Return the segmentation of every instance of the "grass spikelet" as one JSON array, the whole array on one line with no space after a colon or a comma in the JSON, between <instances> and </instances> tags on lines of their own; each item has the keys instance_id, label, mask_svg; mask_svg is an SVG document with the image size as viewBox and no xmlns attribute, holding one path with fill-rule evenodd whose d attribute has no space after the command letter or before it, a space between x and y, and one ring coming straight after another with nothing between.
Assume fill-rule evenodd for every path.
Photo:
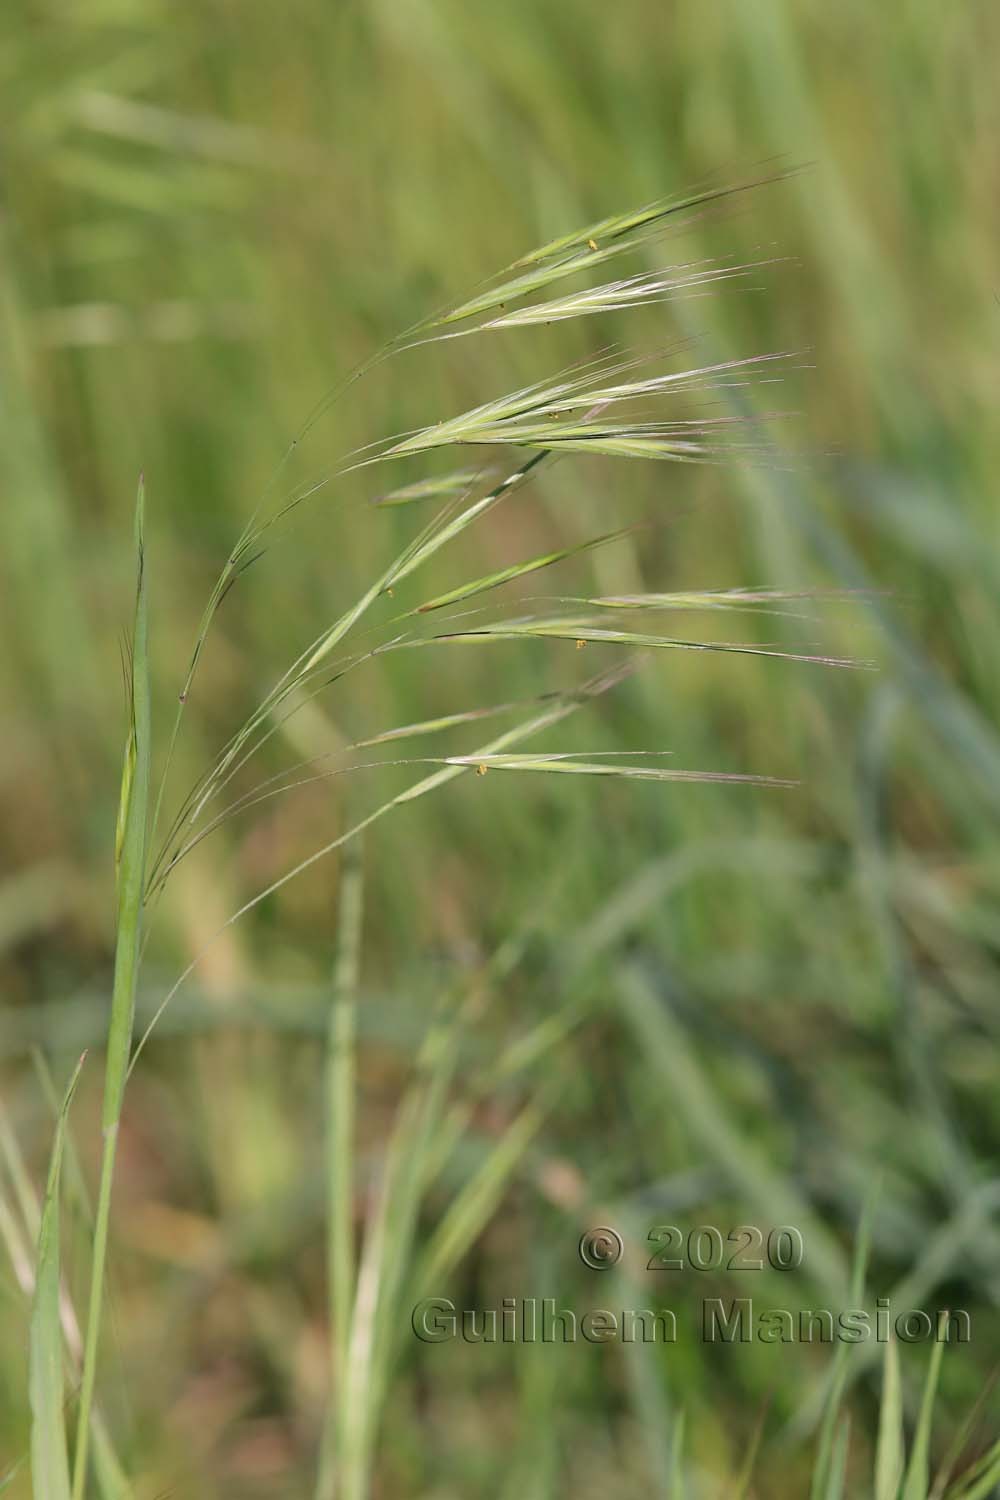
<instances>
[{"instance_id":1,"label":"grass spikelet","mask_svg":"<svg viewBox=\"0 0 1000 1500\"><path fill-rule=\"evenodd\" d=\"M633 528L623 528L569 547L559 549L464 584L418 606L417 613L427 613L492 590L514 580L527 576L582 553L620 540L632 533Z\"/></svg>"},{"instance_id":2,"label":"grass spikelet","mask_svg":"<svg viewBox=\"0 0 1000 1500\"><path fill-rule=\"evenodd\" d=\"M658 458L706 456L717 449L711 440L729 429L747 426L745 418L727 417L664 421L598 418L598 414L626 403L656 396L710 392L721 388L721 378L741 374L748 380L763 366L792 359L793 353L784 351L607 384L601 381L634 367L635 360L623 360L547 382L537 382L397 440L365 464L447 447L509 445L556 451L583 451L611 456ZM572 416L591 407L588 416L572 421Z\"/></svg>"},{"instance_id":3,"label":"grass spikelet","mask_svg":"<svg viewBox=\"0 0 1000 1500\"><path fill-rule=\"evenodd\" d=\"M554 240L522 257L478 294L417 325L414 334L430 332L501 309L574 274L585 273L625 253L637 250L668 229L679 231L689 227L700 214L734 196L790 175L789 170L743 181L711 186L694 193L656 200L640 210L609 216L576 232Z\"/></svg>"},{"instance_id":4,"label":"grass spikelet","mask_svg":"<svg viewBox=\"0 0 1000 1500\"><path fill-rule=\"evenodd\" d=\"M743 282L756 271L777 263L775 258L741 264L701 261L618 279L543 302L528 305L489 319L462 333L548 325L575 318L629 310L675 300L679 297L705 293L705 289L715 289L727 282ZM594 264L591 257L586 264Z\"/></svg>"},{"instance_id":5,"label":"grass spikelet","mask_svg":"<svg viewBox=\"0 0 1000 1500\"><path fill-rule=\"evenodd\" d=\"M445 757L442 764L465 766L475 765L479 771L494 769L510 771L617 777L627 779L663 782L733 782L772 787L793 787L796 782L763 776L735 773L692 771L646 766L615 764L596 759L586 760L566 752L537 756L522 756L507 754Z\"/></svg>"},{"instance_id":6,"label":"grass spikelet","mask_svg":"<svg viewBox=\"0 0 1000 1500\"><path fill-rule=\"evenodd\" d=\"M672 649L743 654L838 668L853 668L872 665L846 658L790 651L744 643L699 641L602 627L585 618L554 618L548 619L530 618L483 625L471 630L445 633L436 638L443 642L474 644L489 640L510 641L530 638L619 645L637 649Z\"/></svg>"},{"instance_id":7,"label":"grass spikelet","mask_svg":"<svg viewBox=\"0 0 1000 1500\"><path fill-rule=\"evenodd\" d=\"M465 469L435 478L430 478L399 487L378 497L371 502L375 507L390 507L407 505L424 500L451 496L470 490L488 471Z\"/></svg>"}]
</instances>

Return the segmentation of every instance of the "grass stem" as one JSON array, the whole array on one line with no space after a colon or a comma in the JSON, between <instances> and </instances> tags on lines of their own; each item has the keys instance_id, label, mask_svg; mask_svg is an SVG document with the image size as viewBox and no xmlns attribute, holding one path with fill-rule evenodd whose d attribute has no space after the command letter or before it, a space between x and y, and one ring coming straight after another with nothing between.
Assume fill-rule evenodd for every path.
<instances>
[{"instance_id":1,"label":"grass stem","mask_svg":"<svg viewBox=\"0 0 1000 1500\"><path fill-rule=\"evenodd\" d=\"M336 1489L335 1476L339 1442L335 1415L347 1381L352 1307L355 1289L353 1220L356 1014L363 912L363 871L360 845L346 848L341 870L337 946L327 1040L325 1073L328 1218L327 1223L327 1258L331 1360L330 1365L330 1391L316 1494L318 1500L332 1500Z\"/></svg>"},{"instance_id":2,"label":"grass stem","mask_svg":"<svg viewBox=\"0 0 1000 1500\"><path fill-rule=\"evenodd\" d=\"M104 1141L99 1192L95 1216L90 1291L78 1414L72 1490L73 1500L84 1500L101 1320L112 1187L119 1128L132 1041L135 999L141 948L149 802L151 717L147 622L147 586L144 550L144 484L140 477L135 516L137 583L134 626L130 655L130 721L124 761L117 847L118 904L114 979L108 1033L102 1119Z\"/></svg>"}]
</instances>

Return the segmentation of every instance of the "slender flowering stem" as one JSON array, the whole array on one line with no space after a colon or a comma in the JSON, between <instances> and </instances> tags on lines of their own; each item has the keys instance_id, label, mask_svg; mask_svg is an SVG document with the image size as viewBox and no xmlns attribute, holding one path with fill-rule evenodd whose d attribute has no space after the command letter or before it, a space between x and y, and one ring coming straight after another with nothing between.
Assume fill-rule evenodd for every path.
<instances>
[{"instance_id":1,"label":"slender flowering stem","mask_svg":"<svg viewBox=\"0 0 1000 1500\"><path fill-rule=\"evenodd\" d=\"M83 1500L86 1485L88 1452L98 1353L112 1187L119 1127L132 1040L136 989L141 945L149 801L151 716L147 635L147 585L144 544L144 485L140 478L136 509L137 592L131 654L130 723L126 747L119 820L117 937L102 1116L104 1145L94 1232L89 1305L80 1392L72 1499Z\"/></svg>"}]
</instances>

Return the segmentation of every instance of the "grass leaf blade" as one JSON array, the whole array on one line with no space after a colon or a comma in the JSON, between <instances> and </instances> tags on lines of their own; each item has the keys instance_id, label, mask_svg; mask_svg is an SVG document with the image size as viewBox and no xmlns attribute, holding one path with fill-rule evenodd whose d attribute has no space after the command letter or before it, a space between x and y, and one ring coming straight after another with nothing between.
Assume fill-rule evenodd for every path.
<instances>
[{"instance_id":1,"label":"grass leaf blade","mask_svg":"<svg viewBox=\"0 0 1000 1500\"><path fill-rule=\"evenodd\" d=\"M120 818L121 831L115 964L111 1008L108 1029L102 1120L104 1147L94 1232L90 1293L81 1382L73 1479L73 1500L84 1499L104 1286L104 1274L117 1137L133 1037L135 1000L141 949L149 819L151 736L151 711L148 648L148 587L145 544L145 488L140 475L135 512L136 592L130 675L130 721L123 777L124 798Z\"/></svg>"},{"instance_id":2,"label":"grass leaf blade","mask_svg":"<svg viewBox=\"0 0 1000 1500\"><path fill-rule=\"evenodd\" d=\"M929 1480L929 1453L934 1404L944 1347L944 1340L939 1326L938 1337L933 1344L923 1393L918 1421L903 1489L902 1500L927 1500Z\"/></svg>"},{"instance_id":3,"label":"grass leaf blade","mask_svg":"<svg viewBox=\"0 0 1000 1500\"><path fill-rule=\"evenodd\" d=\"M890 1339L886 1346L879 1428L875 1462L875 1500L897 1500L904 1462L903 1437L903 1412L898 1349L894 1339Z\"/></svg>"},{"instance_id":4,"label":"grass leaf blade","mask_svg":"<svg viewBox=\"0 0 1000 1500\"><path fill-rule=\"evenodd\" d=\"M29 1390L32 1415L31 1438L31 1464L35 1500L70 1500L70 1484L64 1408L64 1372L60 1306L60 1265L59 1192L68 1112L83 1064L82 1056L72 1075L59 1111L38 1240L35 1287L29 1333Z\"/></svg>"}]
</instances>

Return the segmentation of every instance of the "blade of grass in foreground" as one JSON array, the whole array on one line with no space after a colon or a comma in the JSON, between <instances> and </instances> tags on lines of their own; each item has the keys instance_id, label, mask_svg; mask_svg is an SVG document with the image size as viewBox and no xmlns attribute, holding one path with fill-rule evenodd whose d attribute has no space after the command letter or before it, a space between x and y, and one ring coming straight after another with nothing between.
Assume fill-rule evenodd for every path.
<instances>
[{"instance_id":1,"label":"blade of grass in foreground","mask_svg":"<svg viewBox=\"0 0 1000 1500\"><path fill-rule=\"evenodd\" d=\"M902 1493L902 1500L927 1500L929 1477L929 1453L934 1404L947 1331L946 1322L943 1330L939 1325L939 1337L933 1343L921 1404L919 1416ZM939 1318L939 1324L946 1318L946 1314Z\"/></svg>"},{"instance_id":2,"label":"blade of grass in foreground","mask_svg":"<svg viewBox=\"0 0 1000 1500\"><path fill-rule=\"evenodd\" d=\"M347 1343L347 1359L351 1377L341 1394L337 1436L338 1444L336 1478L333 1492L342 1500L367 1500L372 1456L371 1368L374 1354L375 1324L385 1265L388 1220L394 1181L389 1177L383 1182L366 1229L353 1304L353 1313Z\"/></svg>"},{"instance_id":3,"label":"blade of grass in foreground","mask_svg":"<svg viewBox=\"0 0 1000 1500\"><path fill-rule=\"evenodd\" d=\"M750 1491L755 1466L766 1424L770 1400L769 1396L762 1405L731 1500L745 1500Z\"/></svg>"},{"instance_id":4,"label":"blade of grass in foreground","mask_svg":"<svg viewBox=\"0 0 1000 1500\"><path fill-rule=\"evenodd\" d=\"M835 1487L835 1473L838 1462L838 1443L846 1443L846 1436L838 1425L845 1388L850 1346L840 1342L835 1355L830 1380L830 1393L823 1414L809 1500L825 1500L830 1493L839 1493ZM881 1190L881 1180L877 1177L869 1188L862 1210L856 1234L849 1295L849 1306L861 1306L863 1301L871 1239L871 1230L875 1209Z\"/></svg>"},{"instance_id":5,"label":"blade of grass in foreground","mask_svg":"<svg viewBox=\"0 0 1000 1500\"><path fill-rule=\"evenodd\" d=\"M5 1244L16 1283L31 1301L35 1296L36 1268L27 1245L38 1241L42 1212L15 1134L0 1130L10 1182L20 1184L17 1193L20 1223L6 1194L0 1190L0 1240ZM127 1478L113 1447L105 1419L95 1403L92 1418L95 1469L99 1492L104 1500L123 1500L130 1492ZM92 1226L93 1216L68 1124L63 1143L62 1171L68 1210L79 1214L83 1223ZM68 1375L75 1389L78 1382L82 1342L71 1296L64 1280L60 1298L60 1316ZM60 1094L43 1055L35 1048L32 1055L50 1107L54 1128L58 1128L62 1106ZM20 1459L0 1482L0 1493L20 1466ZM0 1110L0 1123L7 1124Z\"/></svg>"},{"instance_id":6,"label":"blade of grass in foreground","mask_svg":"<svg viewBox=\"0 0 1000 1500\"><path fill-rule=\"evenodd\" d=\"M685 1500L687 1490L684 1479L685 1470L684 1455L684 1446L686 1414L683 1407L678 1413L674 1421L671 1439L671 1473L669 1493L669 1500Z\"/></svg>"},{"instance_id":7,"label":"blade of grass in foreground","mask_svg":"<svg viewBox=\"0 0 1000 1500\"><path fill-rule=\"evenodd\" d=\"M374 1441L389 1392L393 1360L398 1351L400 1329L406 1326L410 1271L417 1248L420 1205L442 1161L454 1144L447 1112L447 1095L459 1058L463 1032L485 1003L491 987L482 975L467 990L463 987L441 995L416 1060L416 1075L400 1106L386 1152L387 1176L394 1185L387 1228L387 1252L376 1319L371 1383L367 1396L370 1441ZM489 965L493 979L502 969L504 959L499 951Z\"/></svg>"},{"instance_id":8,"label":"blade of grass in foreground","mask_svg":"<svg viewBox=\"0 0 1000 1500\"><path fill-rule=\"evenodd\" d=\"M894 1339L890 1339L886 1346L878 1438L875 1462L875 1500L897 1500L904 1465L902 1397L898 1350Z\"/></svg>"},{"instance_id":9,"label":"blade of grass in foreground","mask_svg":"<svg viewBox=\"0 0 1000 1500\"><path fill-rule=\"evenodd\" d=\"M147 841L150 764L150 688L149 684L147 586L144 545L144 484L140 477L135 512L137 587L131 655L130 720L123 772L118 847L118 906L114 981L108 1030L102 1122L104 1145L94 1231L89 1304L81 1383L73 1480L73 1500L83 1500L86 1484L88 1454L103 1298L110 1205L119 1124L129 1063L140 952Z\"/></svg>"},{"instance_id":10,"label":"blade of grass in foreground","mask_svg":"<svg viewBox=\"0 0 1000 1500\"><path fill-rule=\"evenodd\" d=\"M63 1348L60 1314L60 1266L59 1193L67 1114L84 1060L82 1056L72 1075L59 1112L38 1239L35 1288L29 1335L29 1387L32 1416L31 1439L31 1468L35 1500L70 1500L70 1485L64 1414Z\"/></svg>"},{"instance_id":11,"label":"blade of grass in foreground","mask_svg":"<svg viewBox=\"0 0 1000 1500\"><path fill-rule=\"evenodd\" d=\"M988 1500L994 1493L1000 1478L1000 1440L997 1440L986 1453L973 1467L969 1474L959 1481L958 1486L949 1492L949 1500Z\"/></svg>"},{"instance_id":12,"label":"blade of grass in foreground","mask_svg":"<svg viewBox=\"0 0 1000 1500\"><path fill-rule=\"evenodd\" d=\"M551 1080L542 1085L536 1095L509 1125L486 1156L476 1174L468 1180L449 1206L423 1254L414 1276L415 1301L430 1294L430 1290L449 1272L467 1251L497 1208L510 1176L546 1118L559 1085Z\"/></svg>"},{"instance_id":13,"label":"blade of grass in foreground","mask_svg":"<svg viewBox=\"0 0 1000 1500\"><path fill-rule=\"evenodd\" d=\"M387 1192L384 1252L380 1275L378 1302L373 1314L371 1366L363 1397L365 1440L368 1450L375 1443L390 1375L392 1352L404 1321L400 1292L414 1253L420 1205L429 1170L432 1145L440 1136L445 1094L454 1064L454 1029L441 1020L432 1026L417 1059L418 1075L401 1102L385 1154L384 1177Z\"/></svg>"},{"instance_id":14,"label":"blade of grass in foreground","mask_svg":"<svg viewBox=\"0 0 1000 1500\"><path fill-rule=\"evenodd\" d=\"M845 1414L839 1425L832 1448L830 1461L827 1473L827 1481L822 1493L822 1500L842 1500L845 1492L846 1473L850 1442L850 1418Z\"/></svg>"},{"instance_id":15,"label":"blade of grass in foreground","mask_svg":"<svg viewBox=\"0 0 1000 1500\"><path fill-rule=\"evenodd\" d=\"M929 1500L940 1500L947 1492L950 1496L955 1492L949 1488L952 1474L976 1429L980 1418L995 1388L1000 1371L1000 1367L995 1367L963 1421L959 1424L940 1466L930 1491Z\"/></svg>"},{"instance_id":16,"label":"blade of grass in foreground","mask_svg":"<svg viewBox=\"0 0 1000 1500\"><path fill-rule=\"evenodd\" d=\"M463 1107L448 1113L445 1105L465 1029L487 1003L493 984L515 966L523 949L523 937L502 944L471 984L442 995L416 1058L416 1076L401 1103L385 1154L381 1199L385 1215L378 1242L380 1260L370 1264L370 1285L378 1293L365 1316L371 1324L366 1340L369 1378L361 1390L353 1362L350 1382L342 1382L338 1398L337 1453L325 1455L327 1468L334 1467L337 1496L352 1492L369 1467L390 1386L392 1366L413 1299L410 1271L416 1249L420 1205L444 1158L450 1155L468 1120ZM439 1267L445 1275L492 1210L493 1196L482 1184L496 1178L498 1160L491 1154L473 1181L481 1186L464 1197L460 1233L448 1235L448 1251ZM509 1145L504 1168L511 1172L518 1162ZM526 1146L533 1132L518 1132L520 1146ZM358 1310L356 1305L351 1326L357 1326ZM361 1299L360 1276L355 1302ZM365 1248L375 1243L368 1233ZM374 1225L383 1209L374 1213Z\"/></svg>"},{"instance_id":17,"label":"blade of grass in foreground","mask_svg":"<svg viewBox=\"0 0 1000 1500\"><path fill-rule=\"evenodd\" d=\"M354 1294L353 1173L356 1013L363 911L363 876L359 845L351 845L345 852L341 873L336 959L333 980L333 998L327 1040L326 1070L327 1158L327 1266L331 1355L330 1390L316 1493L318 1500L335 1495L336 1410L347 1384L352 1299Z\"/></svg>"}]
</instances>

